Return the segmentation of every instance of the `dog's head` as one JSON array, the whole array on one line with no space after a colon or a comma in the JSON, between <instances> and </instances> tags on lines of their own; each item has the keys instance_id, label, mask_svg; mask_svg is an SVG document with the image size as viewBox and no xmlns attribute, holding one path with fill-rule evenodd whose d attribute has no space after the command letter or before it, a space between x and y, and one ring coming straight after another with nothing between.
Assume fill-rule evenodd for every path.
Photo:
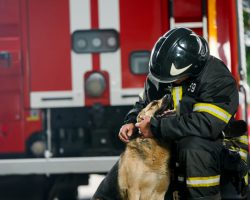
<instances>
[{"instance_id":1,"label":"dog's head","mask_svg":"<svg viewBox=\"0 0 250 200\"><path fill-rule=\"evenodd\" d=\"M154 114L154 117L159 118L169 115L171 115L175 114L174 106L174 102L172 96L169 94L165 95L162 99L158 100L161 101L159 109L156 110Z\"/></svg>"},{"instance_id":2,"label":"dog's head","mask_svg":"<svg viewBox=\"0 0 250 200\"><path fill-rule=\"evenodd\" d=\"M139 114L137 118L137 121L140 122L143 115L144 116L154 116L157 118L158 118L162 117L166 115L171 111L173 114L173 100L171 95L169 93L159 100L155 100L153 101L144 108Z\"/></svg>"}]
</instances>

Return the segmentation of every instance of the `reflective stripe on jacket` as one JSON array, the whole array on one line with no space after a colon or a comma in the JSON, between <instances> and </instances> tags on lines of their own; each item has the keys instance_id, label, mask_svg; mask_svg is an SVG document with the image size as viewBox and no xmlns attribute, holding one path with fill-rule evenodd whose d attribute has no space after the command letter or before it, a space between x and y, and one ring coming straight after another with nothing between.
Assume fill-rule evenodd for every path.
<instances>
[{"instance_id":1,"label":"reflective stripe on jacket","mask_svg":"<svg viewBox=\"0 0 250 200\"><path fill-rule=\"evenodd\" d=\"M171 89L173 97L174 95L175 107L178 112L177 116L172 116L161 119L160 123L161 137L163 138L176 140L186 136L198 136L211 139L216 139L225 127L230 119L236 112L238 105L238 92L236 82L227 67L218 59L211 56L208 61L204 69L200 75L194 79L183 82L182 87ZM125 119L125 123L135 122L137 115L143 107L153 100L162 98L169 90L169 84L161 84L158 90L156 88L147 78L144 89L143 95L128 114Z\"/></svg>"}]
</instances>

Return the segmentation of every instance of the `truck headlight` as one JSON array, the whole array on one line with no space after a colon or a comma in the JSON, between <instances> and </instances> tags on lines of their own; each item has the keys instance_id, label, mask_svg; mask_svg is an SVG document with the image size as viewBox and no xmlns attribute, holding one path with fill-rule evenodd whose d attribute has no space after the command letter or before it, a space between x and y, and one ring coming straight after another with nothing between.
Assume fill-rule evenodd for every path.
<instances>
[{"instance_id":1,"label":"truck headlight","mask_svg":"<svg viewBox=\"0 0 250 200\"><path fill-rule=\"evenodd\" d=\"M85 84L85 88L87 95L91 96L92 97L98 97L102 95L105 90L106 86L106 82L104 77L101 73L95 72L91 74L87 77Z\"/></svg>"}]
</instances>

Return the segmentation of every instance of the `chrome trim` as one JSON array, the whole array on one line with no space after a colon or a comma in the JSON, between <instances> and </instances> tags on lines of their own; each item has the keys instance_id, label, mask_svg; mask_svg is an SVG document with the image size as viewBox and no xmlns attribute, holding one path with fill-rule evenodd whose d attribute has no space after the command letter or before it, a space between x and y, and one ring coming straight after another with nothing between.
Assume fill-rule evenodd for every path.
<instances>
[{"instance_id":1,"label":"chrome trim","mask_svg":"<svg viewBox=\"0 0 250 200\"><path fill-rule=\"evenodd\" d=\"M118 161L119 157L117 156L108 156L104 157L84 157L62 158L51 158L17 159L4 159L0 160L0 175L18 175L39 174L51 174L74 173L105 173L109 171L114 164Z\"/></svg>"}]
</instances>

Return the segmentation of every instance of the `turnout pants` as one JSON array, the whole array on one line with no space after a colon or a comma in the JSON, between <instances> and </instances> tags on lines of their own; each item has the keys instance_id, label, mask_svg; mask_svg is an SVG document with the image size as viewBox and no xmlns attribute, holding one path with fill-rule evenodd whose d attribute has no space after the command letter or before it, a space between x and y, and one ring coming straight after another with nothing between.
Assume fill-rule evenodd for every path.
<instances>
[{"instance_id":1,"label":"turnout pants","mask_svg":"<svg viewBox=\"0 0 250 200\"><path fill-rule=\"evenodd\" d=\"M209 140L198 137L193 136L189 136L182 139L176 142L176 150L172 152L176 164L175 169L175 183L171 183L174 185L172 189L177 190L181 200L220 200L220 173L222 142ZM99 186L94 195L92 199L93 200L99 199L104 200L120 200L119 194L118 183L118 169L119 167L117 162L104 179ZM170 199L166 197L165 199Z\"/></svg>"}]
</instances>

